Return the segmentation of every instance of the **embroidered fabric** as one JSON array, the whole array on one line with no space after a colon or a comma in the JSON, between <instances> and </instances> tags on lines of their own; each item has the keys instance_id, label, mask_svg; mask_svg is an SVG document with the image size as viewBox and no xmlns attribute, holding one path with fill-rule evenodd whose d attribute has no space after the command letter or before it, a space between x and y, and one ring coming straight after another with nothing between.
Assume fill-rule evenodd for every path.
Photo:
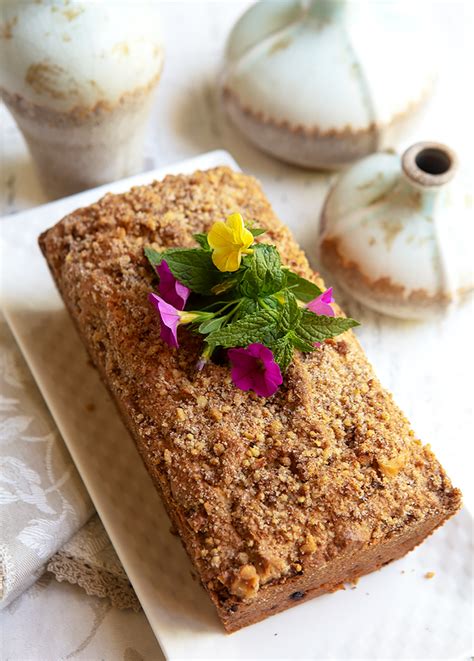
<instances>
[{"instance_id":1,"label":"embroidered fabric","mask_svg":"<svg viewBox=\"0 0 474 661\"><path fill-rule=\"evenodd\" d=\"M140 605L117 556L97 515L90 519L94 510L86 490L73 464L62 439L7 325L0 314L0 509L1 525L0 562L0 609L5 607L39 578L47 568L58 580L77 584L89 594L108 598L118 608L140 609Z\"/></svg>"}]
</instances>

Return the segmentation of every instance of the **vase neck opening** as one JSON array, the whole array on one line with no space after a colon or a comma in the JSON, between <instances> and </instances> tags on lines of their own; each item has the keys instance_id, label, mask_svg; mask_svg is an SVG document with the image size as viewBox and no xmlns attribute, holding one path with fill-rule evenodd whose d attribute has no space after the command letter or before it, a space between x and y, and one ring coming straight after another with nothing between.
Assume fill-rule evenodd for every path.
<instances>
[{"instance_id":1,"label":"vase neck opening","mask_svg":"<svg viewBox=\"0 0 474 661\"><path fill-rule=\"evenodd\" d=\"M413 185L423 188L435 188L444 185L450 181L453 177L457 168L457 158L455 153L448 147L440 143L428 142L421 142L411 146L406 150L402 157L402 167L405 175Z\"/></svg>"}]
</instances>

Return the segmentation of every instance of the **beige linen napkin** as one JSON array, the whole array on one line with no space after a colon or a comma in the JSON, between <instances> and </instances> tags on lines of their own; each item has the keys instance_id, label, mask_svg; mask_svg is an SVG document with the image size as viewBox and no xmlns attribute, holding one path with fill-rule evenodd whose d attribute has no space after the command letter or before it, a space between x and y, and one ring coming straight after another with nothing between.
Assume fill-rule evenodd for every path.
<instances>
[{"instance_id":1,"label":"beige linen napkin","mask_svg":"<svg viewBox=\"0 0 474 661\"><path fill-rule=\"evenodd\" d=\"M47 565L58 579L78 584L91 594L110 598L118 607L139 609L139 604L123 569L97 516L84 526L93 513L93 506L27 366L4 319L0 313L0 608L4 607L34 582L44 571Z\"/></svg>"}]
</instances>

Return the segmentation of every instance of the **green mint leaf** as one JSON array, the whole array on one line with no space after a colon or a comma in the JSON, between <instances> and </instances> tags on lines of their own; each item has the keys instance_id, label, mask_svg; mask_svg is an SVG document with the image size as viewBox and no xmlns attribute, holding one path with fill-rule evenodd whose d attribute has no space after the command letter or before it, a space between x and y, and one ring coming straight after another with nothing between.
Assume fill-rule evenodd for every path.
<instances>
[{"instance_id":1,"label":"green mint leaf","mask_svg":"<svg viewBox=\"0 0 474 661\"><path fill-rule=\"evenodd\" d=\"M241 269L237 272L229 273L225 272L221 273L221 282L212 288L211 293L217 296L226 293L226 294L239 285L242 279L245 269Z\"/></svg>"},{"instance_id":2,"label":"green mint leaf","mask_svg":"<svg viewBox=\"0 0 474 661\"><path fill-rule=\"evenodd\" d=\"M298 299L306 303L311 301L322 293L319 287L312 282L304 278L289 270L285 269L285 271L287 278L287 286Z\"/></svg>"},{"instance_id":3,"label":"green mint leaf","mask_svg":"<svg viewBox=\"0 0 474 661\"><path fill-rule=\"evenodd\" d=\"M272 296L257 299L246 297L241 298L239 307L236 315L236 319L239 319L248 315L252 315L257 313L261 310L266 310L270 309L274 310L278 309L280 303Z\"/></svg>"},{"instance_id":4,"label":"green mint leaf","mask_svg":"<svg viewBox=\"0 0 474 661\"><path fill-rule=\"evenodd\" d=\"M211 253L200 249L181 249L174 251L168 251L163 255L173 275L183 284L196 293L207 295L223 278L223 274L214 267L211 256Z\"/></svg>"},{"instance_id":5,"label":"green mint leaf","mask_svg":"<svg viewBox=\"0 0 474 661\"><path fill-rule=\"evenodd\" d=\"M290 334L290 335L293 346L300 351L307 353L315 350L315 343L306 341L299 336L293 331Z\"/></svg>"},{"instance_id":6,"label":"green mint leaf","mask_svg":"<svg viewBox=\"0 0 474 661\"><path fill-rule=\"evenodd\" d=\"M225 317L220 317L208 320L201 323L197 331L202 334L208 334L221 328L221 327L225 321Z\"/></svg>"},{"instance_id":7,"label":"green mint leaf","mask_svg":"<svg viewBox=\"0 0 474 661\"><path fill-rule=\"evenodd\" d=\"M170 254L177 252L181 252L184 250L181 248L168 248L160 252L150 247L145 247L144 252L150 264L154 267L159 266L164 259L168 260Z\"/></svg>"},{"instance_id":8,"label":"green mint leaf","mask_svg":"<svg viewBox=\"0 0 474 661\"><path fill-rule=\"evenodd\" d=\"M255 314L246 316L225 326L225 327L210 333L206 339L209 345L213 347L220 346L227 348L242 346L246 346L252 343L259 342L264 344L271 343L275 340L275 336L278 320L278 313L273 310L263 310Z\"/></svg>"},{"instance_id":9,"label":"green mint leaf","mask_svg":"<svg viewBox=\"0 0 474 661\"><path fill-rule=\"evenodd\" d=\"M144 250L145 255L153 268L154 268L160 264L163 258L163 254L150 247L145 247Z\"/></svg>"},{"instance_id":10,"label":"green mint leaf","mask_svg":"<svg viewBox=\"0 0 474 661\"><path fill-rule=\"evenodd\" d=\"M280 327L285 333L297 327L302 315L302 311L299 307L296 297L288 290L285 295L286 300L281 309L280 316Z\"/></svg>"},{"instance_id":11,"label":"green mint leaf","mask_svg":"<svg viewBox=\"0 0 474 661\"><path fill-rule=\"evenodd\" d=\"M259 305L258 300L253 298L243 297L240 302L238 310L237 315L239 319L250 315L254 315L261 309Z\"/></svg>"},{"instance_id":12,"label":"green mint leaf","mask_svg":"<svg viewBox=\"0 0 474 661\"><path fill-rule=\"evenodd\" d=\"M254 237L257 237L265 233L266 233L267 230L260 228L248 228L251 233Z\"/></svg>"},{"instance_id":13,"label":"green mint leaf","mask_svg":"<svg viewBox=\"0 0 474 661\"><path fill-rule=\"evenodd\" d=\"M193 234L193 237L203 250L210 251L211 249L208 240L207 234L203 233L195 233L197 234Z\"/></svg>"},{"instance_id":14,"label":"green mint leaf","mask_svg":"<svg viewBox=\"0 0 474 661\"><path fill-rule=\"evenodd\" d=\"M286 279L285 275L281 268L281 262L279 253L275 247L267 244L259 244L254 247L254 251L251 257L245 261L246 268L240 287L243 296L254 298L264 297L277 292L284 286Z\"/></svg>"},{"instance_id":15,"label":"green mint leaf","mask_svg":"<svg viewBox=\"0 0 474 661\"><path fill-rule=\"evenodd\" d=\"M286 336L279 339L273 344L271 348L273 352L275 361L278 363L281 369L282 373L286 372L293 359L293 343L291 337Z\"/></svg>"},{"instance_id":16,"label":"green mint leaf","mask_svg":"<svg viewBox=\"0 0 474 661\"><path fill-rule=\"evenodd\" d=\"M295 335L302 341L309 344L320 342L338 335L351 328L359 325L359 323L351 318L337 317L330 317L322 315L317 315L306 309L304 309L298 326L294 331Z\"/></svg>"}]
</instances>

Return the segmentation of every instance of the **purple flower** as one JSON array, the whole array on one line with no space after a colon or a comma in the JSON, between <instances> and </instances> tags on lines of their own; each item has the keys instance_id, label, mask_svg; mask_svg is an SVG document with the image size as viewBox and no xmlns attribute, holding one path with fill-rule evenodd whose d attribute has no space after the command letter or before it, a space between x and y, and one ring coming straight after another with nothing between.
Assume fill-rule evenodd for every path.
<instances>
[{"instance_id":1,"label":"purple flower","mask_svg":"<svg viewBox=\"0 0 474 661\"><path fill-rule=\"evenodd\" d=\"M180 311L168 303L156 294L150 293L147 298L155 308L160 316L161 328L160 336L162 340L172 347L178 347L179 345L177 337L177 329L181 319Z\"/></svg>"},{"instance_id":2,"label":"purple flower","mask_svg":"<svg viewBox=\"0 0 474 661\"><path fill-rule=\"evenodd\" d=\"M185 306L190 293L190 290L176 279L173 275L166 261L164 259L156 269L160 279L158 290L162 298L168 303L173 306L178 310L183 310Z\"/></svg>"},{"instance_id":3,"label":"purple flower","mask_svg":"<svg viewBox=\"0 0 474 661\"><path fill-rule=\"evenodd\" d=\"M262 397L268 397L274 394L283 381L281 371L279 366L275 361L272 351L260 343L254 343L245 348L234 348L228 350L228 356L232 366L231 373L232 380L237 387L245 391L250 390L254 390L256 394Z\"/></svg>"},{"instance_id":4,"label":"purple flower","mask_svg":"<svg viewBox=\"0 0 474 661\"><path fill-rule=\"evenodd\" d=\"M177 309L155 293L150 293L147 298L155 308L160 317L161 327L160 335L162 340L172 347L179 347L177 336L177 329L180 324L185 324L203 320L208 318L210 314L188 311L182 311Z\"/></svg>"},{"instance_id":5,"label":"purple flower","mask_svg":"<svg viewBox=\"0 0 474 661\"><path fill-rule=\"evenodd\" d=\"M332 286L320 295L308 303L306 306L309 310L318 315L322 315L327 316L334 317L335 313L330 304L330 303L334 302L334 298L332 296Z\"/></svg>"},{"instance_id":6,"label":"purple flower","mask_svg":"<svg viewBox=\"0 0 474 661\"><path fill-rule=\"evenodd\" d=\"M332 296L332 286L320 295L308 303L306 306L309 310L318 315L322 315L331 317L335 317L335 313L330 303L334 302L334 298ZM317 342L313 344L316 347L320 347L322 343Z\"/></svg>"}]
</instances>

